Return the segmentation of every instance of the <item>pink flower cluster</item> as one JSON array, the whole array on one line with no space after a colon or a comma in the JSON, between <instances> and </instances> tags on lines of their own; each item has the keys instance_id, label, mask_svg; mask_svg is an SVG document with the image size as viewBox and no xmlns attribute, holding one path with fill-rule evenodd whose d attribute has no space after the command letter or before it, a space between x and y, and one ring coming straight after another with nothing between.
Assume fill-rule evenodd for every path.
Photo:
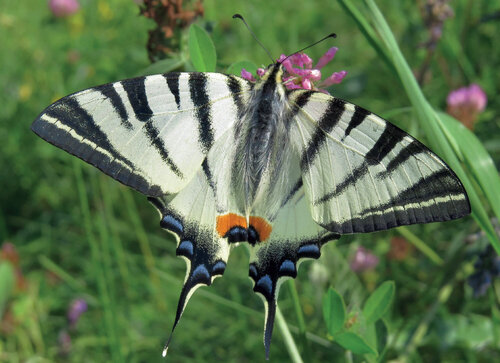
<instances>
[{"instance_id":1,"label":"pink flower cluster","mask_svg":"<svg viewBox=\"0 0 500 363\"><path fill-rule=\"evenodd\" d=\"M334 84L339 84L347 74L347 71L343 70L339 72L335 72L324 80L321 80L322 76L321 69L333 59L338 49L337 47L332 47L322 56L313 69L313 61L306 53L296 53L287 58L283 53L277 61L283 64L285 71L283 78L283 82L288 89L297 89L316 90L329 94L324 88ZM244 69L242 69L241 76L250 81L255 82L256 80L252 74ZM266 73L267 69L259 68L256 75L260 77Z\"/></svg>"},{"instance_id":2,"label":"pink flower cluster","mask_svg":"<svg viewBox=\"0 0 500 363\"><path fill-rule=\"evenodd\" d=\"M468 128L472 129L479 113L485 110L487 102L487 96L478 84L472 84L468 87L463 87L450 92L447 98L447 112L460 121Z\"/></svg>"},{"instance_id":3,"label":"pink flower cluster","mask_svg":"<svg viewBox=\"0 0 500 363\"><path fill-rule=\"evenodd\" d=\"M52 13L57 17L63 17L71 15L75 13L79 10L80 6L77 0L49 0L49 7Z\"/></svg>"},{"instance_id":4,"label":"pink flower cluster","mask_svg":"<svg viewBox=\"0 0 500 363\"><path fill-rule=\"evenodd\" d=\"M377 266L379 262L379 258L370 251L360 246L356 251L350 262L350 266L352 270L356 272L360 272L373 269Z\"/></svg>"}]
</instances>

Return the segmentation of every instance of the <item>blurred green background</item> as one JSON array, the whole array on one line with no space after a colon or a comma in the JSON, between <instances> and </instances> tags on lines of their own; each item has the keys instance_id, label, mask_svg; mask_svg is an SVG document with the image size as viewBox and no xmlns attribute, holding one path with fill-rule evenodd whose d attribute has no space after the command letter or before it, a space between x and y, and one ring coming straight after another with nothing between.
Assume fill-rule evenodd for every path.
<instances>
[{"instance_id":1,"label":"blurred green background","mask_svg":"<svg viewBox=\"0 0 500 363\"><path fill-rule=\"evenodd\" d=\"M158 227L159 217L144 197L36 137L29 129L31 122L50 103L63 96L88 87L144 74L150 64L146 48L148 31L155 27L154 22L140 15L136 2L123 0L80 0L80 10L68 17L54 17L45 0L0 1L0 244L14 246L18 256L14 280L0 271L0 362L102 362L106 361L161 362L161 348L170 331L185 271L185 262L175 257L175 241ZM385 360L424 362L490 362L500 360L500 286L496 278L486 293L476 298L466 280L474 271L474 263L488 242L470 216L461 220L366 235L344 237L338 246L331 242L323 248L321 260L302 264L296 283L308 333L307 346L299 346L305 362L362 361L329 340L321 309L322 295L331 284L344 296L349 311L355 311L382 281L395 280L396 298L385 320L390 332ZM271 62L240 22L232 20L233 13L242 13L257 35L275 57L293 52L334 31L339 36L307 51L316 60L332 45L340 48L325 72L348 70L348 77L329 92L378 113L425 142L425 137L408 108L409 102L400 82L369 44L359 28L336 1L277 1L205 0L205 16L196 21L210 31L218 55L218 69L223 72L232 62L249 60L260 66ZM424 93L433 106L444 111L449 91L473 83L479 84L488 96L488 107L479 116L474 131L496 164L500 166L499 91L500 48L494 46L499 40L500 1L450 0L454 15L444 21L441 36L431 54L427 45L431 32L421 9L437 1L377 1L414 73L423 75L421 85ZM252 292L246 253L240 246L233 251L225 275L208 288L202 286L191 299L170 346L168 359L172 362L229 361L248 362L264 360L262 333L264 318L261 300ZM348 263L362 245L379 257L378 265L360 272L353 271ZM279 305L294 335L298 324L289 289L282 288ZM403 240L404 254L393 255L397 237L420 240L441 256L437 261ZM279 329L275 327L270 361L290 361ZM89 306L74 326L68 326L67 312L74 299L84 299Z\"/></svg>"}]
</instances>

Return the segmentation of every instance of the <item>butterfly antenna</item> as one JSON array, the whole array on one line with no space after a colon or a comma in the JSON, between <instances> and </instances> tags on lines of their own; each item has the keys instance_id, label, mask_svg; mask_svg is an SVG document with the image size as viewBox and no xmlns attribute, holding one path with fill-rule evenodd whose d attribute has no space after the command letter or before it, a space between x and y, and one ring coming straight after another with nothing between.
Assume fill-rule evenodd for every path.
<instances>
[{"instance_id":1,"label":"butterfly antenna","mask_svg":"<svg viewBox=\"0 0 500 363\"><path fill-rule=\"evenodd\" d=\"M338 36L334 33L331 33L323 38L293 53L292 53L282 60L280 63L282 63L287 59L293 55L301 52L312 47L325 40L329 38L335 38Z\"/></svg>"},{"instance_id":2,"label":"butterfly antenna","mask_svg":"<svg viewBox=\"0 0 500 363\"><path fill-rule=\"evenodd\" d=\"M257 42L265 51L271 59L271 60L274 64L274 59L266 47L262 44L246 22L242 15L238 14L235 14L231 17L234 19L238 18L239 19L243 22L253 37Z\"/></svg>"}]
</instances>

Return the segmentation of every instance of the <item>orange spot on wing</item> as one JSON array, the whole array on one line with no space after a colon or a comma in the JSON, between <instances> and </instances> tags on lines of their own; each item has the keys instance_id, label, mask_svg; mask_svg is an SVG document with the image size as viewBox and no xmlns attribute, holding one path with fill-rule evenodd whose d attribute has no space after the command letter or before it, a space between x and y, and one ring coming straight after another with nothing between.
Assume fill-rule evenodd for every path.
<instances>
[{"instance_id":1,"label":"orange spot on wing","mask_svg":"<svg viewBox=\"0 0 500 363\"><path fill-rule=\"evenodd\" d=\"M251 216L249 219L250 225L252 225L257 232L258 232L260 241L263 242L268 239L270 235L272 230L272 226L264 219L260 217Z\"/></svg>"},{"instance_id":2,"label":"orange spot on wing","mask_svg":"<svg viewBox=\"0 0 500 363\"><path fill-rule=\"evenodd\" d=\"M217 216L216 225L216 229L220 237L224 237L229 230L234 227L238 226L246 229L247 227L246 219L243 217L233 213L228 213L228 214Z\"/></svg>"}]
</instances>

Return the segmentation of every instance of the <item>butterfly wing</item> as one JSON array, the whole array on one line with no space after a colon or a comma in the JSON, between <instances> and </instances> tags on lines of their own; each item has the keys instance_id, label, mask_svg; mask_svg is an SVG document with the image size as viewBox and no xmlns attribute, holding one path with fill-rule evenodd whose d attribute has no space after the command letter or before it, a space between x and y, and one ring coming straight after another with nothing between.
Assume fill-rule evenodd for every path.
<instances>
[{"instance_id":1,"label":"butterfly wing","mask_svg":"<svg viewBox=\"0 0 500 363\"><path fill-rule=\"evenodd\" d=\"M254 289L263 299L265 306L265 319L264 342L266 354L268 360L272 333L276 310L277 299L281 283L287 278L296 278L298 266L303 259L310 258L316 259L320 257L320 248L326 242L339 238L339 236L328 231L317 224L312 218L310 207L299 180L284 199L283 204L275 218L269 221L272 227L272 231L267 239L250 247L251 254L250 259L249 274L254 284Z\"/></svg>"},{"instance_id":2,"label":"butterfly wing","mask_svg":"<svg viewBox=\"0 0 500 363\"><path fill-rule=\"evenodd\" d=\"M180 319L189 299L197 288L203 285L209 286L215 278L222 275L225 269L230 249L226 238L221 237L217 232L215 223L217 214L215 194L211 186L210 175L206 173L206 166L204 165L191 180L186 187L173 197L148 198L159 210L161 217L160 225L165 229L174 234L177 241L177 247L176 254L184 259L187 265L186 275L179 300L175 319L172 330L173 332ZM166 344L163 355L166 354L171 335Z\"/></svg>"},{"instance_id":3,"label":"butterfly wing","mask_svg":"<svg viewBox=\"0 0 500 363\"><path fill-rule=\"evenodd\" d=\"M301 153L300 162L305 190L312 209L313 219L326 229L339 234L378 231L402 225L448 220L462 217L470 213L470 207L466 193L460 181L448 166L425 146L400 129L368 111L339 99L318 92L296 91L290 97L291 103L297 105L297 100L301 100L291 138Z\"/></svg>"},{"instance_id":4,"label":"butterfly wing","mask_svg":"<svg viewBox=\"0 0 500 363\"><path fill-rule=\"evenodd\" d=\"M246 91L250 88L249 82L237 77L214 73L168 73L125 80L85 90L60 99L42 112L33 123L32 130L42 138L93 165L117 180L149 196L157 197L178 192L185 187L196 173L214 142L227 130L232 127L241 111Z\"/></svg>"}]
</instances>

